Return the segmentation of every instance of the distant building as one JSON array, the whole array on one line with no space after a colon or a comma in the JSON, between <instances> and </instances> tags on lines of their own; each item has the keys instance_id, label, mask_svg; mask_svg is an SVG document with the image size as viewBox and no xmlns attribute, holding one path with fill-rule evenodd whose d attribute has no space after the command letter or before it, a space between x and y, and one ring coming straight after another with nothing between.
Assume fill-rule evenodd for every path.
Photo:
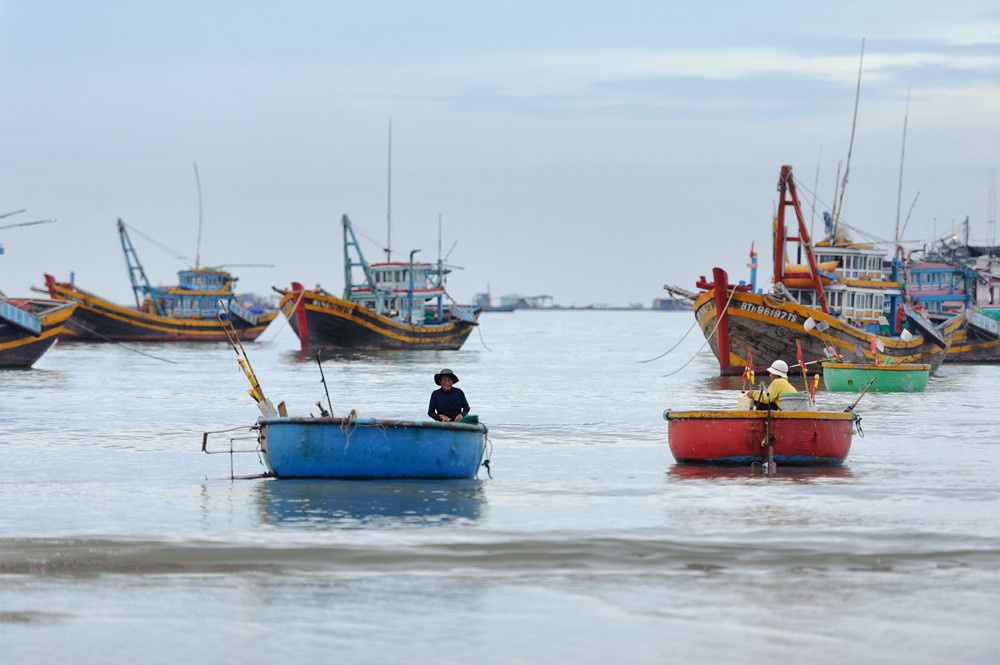
<instances>
[{"instance_id":1,"label":"distant building","mask_svg":"<svg viewBox=\"0 0 1000 665\"><path fill-rule=\"evenodd\" d=\"M654 298L652 304L652 310L675 311L683 311L693 309L692 303L688 300L684 300L670 297L672 298Z\"/></svg>"}]
</instances>

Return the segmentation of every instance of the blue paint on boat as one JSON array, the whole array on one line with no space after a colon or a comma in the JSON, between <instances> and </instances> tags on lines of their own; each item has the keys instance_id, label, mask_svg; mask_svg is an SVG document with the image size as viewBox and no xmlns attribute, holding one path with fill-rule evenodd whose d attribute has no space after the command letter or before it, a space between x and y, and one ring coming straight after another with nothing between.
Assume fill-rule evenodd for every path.
<instances>
[{"instance_id":1,"label":"blue paint on boat","mask_svg":"<svg viewBox=\"0 0 1000 665\"><path fill-rule=\"evenodd\" d=\"M485 453L487 428L480 424L451 423L363 418L268 417L259 420L261 449L267 468L278 478L386 479L395 478L428 479L461 479L475 478Z\"/></svg>"}]
</instances>

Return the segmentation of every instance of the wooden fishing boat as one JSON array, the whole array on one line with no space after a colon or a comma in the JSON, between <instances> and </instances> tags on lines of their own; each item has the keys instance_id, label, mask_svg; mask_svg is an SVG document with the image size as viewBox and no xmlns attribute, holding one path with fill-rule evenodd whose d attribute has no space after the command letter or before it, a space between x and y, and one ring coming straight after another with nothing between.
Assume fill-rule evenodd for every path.
<instances>
[{"instance_id":1,"label":"wooden fishing boat","mask_svg":"<svg viewBox=\"0 0 1000 665\"><path fill-rule=\"evenodd\" d=\"M953 236L936 241L920 260L906 256L906 289L912 301L920 306L931 320L942 320L960 313L964 315L964 325L956 334L944 362L971 364L1000 362L1000 331L997 326L1000 319L1000 247L968 245L968 219L965 223L964 242Z\"/></svg>"},{"instance_id":2,"label":"wooden fishing boat","mask_svg":"<svg viewBox=\"0 0 1000 665\"><path fill-rule=\"evenodd\" d=\"M0 297L0 368L29 368L56 342L59 335L64 333L66 324L76 308L76 304L44 299Z\"/></svg>"},{"instance_id":3,"label":"wooden fishing boat","mask_svg":"<svg viewBox=\"0 0 1000 665\"><path fill-rule=\"evenodd\" d=\"M445 276L451 271L440 260L436 263L416 263L411 252L409 262L367 263L357 242L350 219L344 214L343 221L345 286L342 298L328 293L321 288L307 289L295 281L288 290L275 289L283 295L278 305L299 338L302 349L375 350L458 350L476 326L481 307L468 308L446 303Z\"/></svg>"},{"instance_id":4,"label":"wooden fishing boat","mask_svg":"<svg viewBox=\"0 0 1000 665\"><path fill-rule=\"evenodd\" d=\"M124 224L119 218L117 227L121 238L136 304L132 307L117 304L77 287L73 281L59 282L50 274L45 274L45 287L52 298L78 304L77 309L66 327L72 339L91 342L111 341L212 342L227 341L218 316L222 302L242 340L255 340L277 315L277 310L266 307L248 295L240 296L235 293L236 278L226 270L214 268L197 268L178 271L179 285L170 287L152 286L139 262Z\"/></svg>"},{"instance_id":5,"label":"wooden fishing boat","mask_svg":"<svg viewBox=\"0 0 1000 665\"><path fill-rule=\"evenodd\" d=\"M980 310L967 309L964 315L965 325L958 331L945 359L945 363L979 364L1000 362L1000 325L997 320Z\"/></svg>"},{"instance_id":6,"label":"wooden fishing boat","mask_svg":"<svg viewBox=\"0 0 1000 665\"><path fill-rule=\"evenodd\" d=\"M0 368L29 368L56 342L59 335L65 333L65 325L75 309L75 304L32 298L9 298L0 291ZM55 219L3 224L0 229L6 229L54 223ZM27 211L23 209L12 212L0 214L1 220ZM4 246L0 243L0 255L4 254Z\"/></svg>"},{"instance_id":7,"label":"wooden fishing boat","mask_svg":"<svg viewBox=\"0 0 1000 665\"><path fill-rule=\"evenodd\" d=\"M932 372L939 367L963 322L958 315L936 325L915 309L904 304L900 281L892 278L893 263L887 267L884 259L886 252L872 246L830 239L813 245L805 225L790 166L783 166L779 180L780 203L774 229L774 284L779 285L773 293L754 293L754 284L730 284L725 270L715 267L712 282L702 277L696 285L702 290L693 300L695 316L717 359L723 376L743 374L750 351L757 359L796 358L798 345L806 357L824 358L831 348L839 356L855 356L859 362L873 362L876 354L871 348L872 339L878 339L881 357L891 357L893 364L930 363ZM813 278L811 289L785 287L786 242L798 242L806 254ZM832 260L839 261L834 279L824 286L819 265ZM798 237L790 237L785 226L785 209L792 206L798 223ZM914 330L891 330L887 320L896 320L898 311Z\"/></svg>"},{"instance_id":8,"label":"wooden fishing boat","mask_svg":"<svg viewBox=\"0 0 1000 665\"><path fill-rule=\"evenodd\" d=\"M848 363L832 362L822 362L824 387L830 392L860 392L868 386L872 392L922 392L926 389L930 372L930 364L900 364Z\"/></svg>"},{"instance_id":9,"label":"wooden fishing boat","mask_svg":"<svg viewBox=\"0 0 1000 665\"><path fill-rule=\"evenodd\" d=\"M259 447L266 467L277 478L387 479L394 478L429 479L467 479L476 477L486 449L486 427L480 424L450 423L366 418L306 417L275 417L259 419Z\"/></svg>"},{"instance_id":10,"label":"wooden fishing boat","mask_svg":"<svg viewBox=\"0 0 1000 665\"><path fill-rule=\"evenodd\" d=\"M696 464L746 465L768 461L768 444L772 447L773 462L779 466L826 466L843 464L850 451L856 415L851 412L803 411L730 410L674 411L668 409L663 414L668 423L668 436L670 451L677 462Z\"/></svg>"}]
</instances>

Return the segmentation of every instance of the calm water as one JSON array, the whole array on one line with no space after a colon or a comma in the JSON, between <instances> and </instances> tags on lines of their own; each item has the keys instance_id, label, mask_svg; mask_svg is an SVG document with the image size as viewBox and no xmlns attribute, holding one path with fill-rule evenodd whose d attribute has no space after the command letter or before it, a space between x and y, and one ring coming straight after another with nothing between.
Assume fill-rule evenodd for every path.
<instances>
[{"instance_id":1,"label":"calm water","mask_svg":"<svg viewBox=\"0 0 1000 665\"><path fill-rule=\"evenodd\" d=\"M257 415L230 347L219 345L58 345L31 371L0 371L0 460L0 663L211 663L336 662L623 663L697 662L714 663L997 663L1000 655L1000 450L996 414L1000 367L944 367L923 395L866 395L858 406L864 430L843 469L760 476L678 467L669 454L663 410L735 405L738 381L720 379L712 356L688 313L552 311L487 315L461 352L331 356L323 365L336 414L412 418L424 415L434 373L446 366L456 371L477 415L490 427L493 477L461 482L366 482L230 480L230 456L201 454L201 432L251 425ZM324 391L316 364L296 358L297 341L285 324L275 324L248 353L267 394L295 414L314 413ZM237 476L264 470L254 453L231 459ZM820 403L839 410L854 400L844 395L820 394ZM676 349L660 360L642 364L682 339Z\"/></svg>"}]
</instances>

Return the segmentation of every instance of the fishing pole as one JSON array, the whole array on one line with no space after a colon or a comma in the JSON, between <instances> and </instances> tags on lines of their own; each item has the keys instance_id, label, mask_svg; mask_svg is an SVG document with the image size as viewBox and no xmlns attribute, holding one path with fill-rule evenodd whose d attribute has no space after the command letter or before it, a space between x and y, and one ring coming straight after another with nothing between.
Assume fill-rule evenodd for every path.
<instances>
[{"instance_id":1,"label":"fishing pole","mask_svg":"<svg viewBox=\"0 0 1000 665\"><path fill-rule=\"evenodd\" d=\"M222 311L217 314L219 320L230 344L236 354L238 363L249 380L251 387L249 394L254 400L265 417L275 417L284 408L282 403L279 409L275 409L272 403L266 398L253 369L237 332L231 321L228 309L224 301L219 300Z\"/></svg>"},{"instance_id":2,"label":"fishing pole","mask_svg":"<svg viewBox=\"0 0 1000 665\"><path fill-rule=\"evenodd\" d=\"M867 384L853 404L844 411L847 412L853 412L853 410L857 405L868 390L875 380L874 376Z\"/></svg>"},{"instance_id":3,"label":"fishing pole","mask_svg":"<svg viewBox=\"0 0 1000 665\"><path fill-rule=\"evenodd\" d=\"M320 371L325 394L329 409L328 414L320 414L325 415L333 416L333 412L332 403L329 394L327 384L325 380L325 375L323 371L320 354L318 350L315 355ZM318 402L317 405L321 411L323 410L321 405Z\"/></svg>"}]
</instances>

